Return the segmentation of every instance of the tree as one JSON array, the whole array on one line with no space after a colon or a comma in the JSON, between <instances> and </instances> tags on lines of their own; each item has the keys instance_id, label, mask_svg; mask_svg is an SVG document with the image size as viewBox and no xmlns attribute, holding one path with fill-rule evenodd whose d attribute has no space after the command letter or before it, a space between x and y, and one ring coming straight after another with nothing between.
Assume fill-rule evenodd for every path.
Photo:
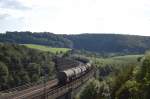
<instances>
[{"instance_id":1,"label":"tree","mask_svg":"<svg viewBox=\"0 0 150 99\"><path fill-rule=\"evenodd\" d=\"M28 83L30 83L34 82L39 81L42 79L43 75L41 75L43 65L47 67L48 74L48 78L50 78L54 76L55 74L54 64L52 60L53 54L51 53L44 52L37 50L31 49L21 45L6 43L0 43L0 89L6 89L14 87Z\"/></svg>"},{"instance_id":2,"label":"tree","mask_svg":"<svg viewBox=\"0 0 150 99\"><path fill-rule=\"evenodd\" d=\"M30 63L27 68L28 71L30 75L34 74L38 74L39 76L40 72L40 65L36 63Z\"/></svg>"},{"instance_id":3,"label":"tree","mask_svg":"<svg viewBox=\"0 0 150 99\"><path fill-rule=\"evenodd\" d=\"M8 78L8 69L4 63L0 62L0 86L2 90L3 88L2 87L6 85Z\"/></svg>"},{"instance_id":4,"label":"tree","mask_svg":"<svg viewBox=\"0 0 150 99\"><path fill-rule=\"evenodd\" d=\"M117 90L115 99L142 99L142 97L140 95L139 83L138 83L134 80L129 80L125 82L119 89L120 90Z\"/></svg>"},{"instance_id":5,"label":"tree","mask_svg":"<svg viewBox=\"0 0 150 99\"><path fill-rule=\"evenodd\" d=\"M22 84L25 84L30 82L30 78L27 72L22 70L22 71L19 72L19 74L21 81Z\"/></svg>"},{"instance_id":6,"label":"tree","mask_svg":"<svg viewBox=\"0 0 150 99\"><path fill-rule=\"evenodd\" d=\"M33 74L31 78L32 82L37 82L39 79L39 75Z\"/></svg>"},{"instance_id":7,"label":"tree","mask_svg":"<svg viewBox=\"0 0 150 99\"><path fill-rule=\"evenodd\" d=\"M143 99L149 99L150 96L149 92L150 94L150 55L147 55L144 60L143 63L143 64L141 68L141 72L139 74L140 76L141 90L143 90L142 96L143 94Z\"/></svg>"},{"instance_id":8,"label":"tree","mask_svg":"<svg viewBox=\"0 0 150 99\"><path fill-rule=\"evenodd\" d=\"M101 82L97 80L93 79L94 80L91 80L82 92L80 96L80 99L108 99L109 95L110 96L109 92L109 88L105 81L103 82Z\"/></svg>"}]
</instances>

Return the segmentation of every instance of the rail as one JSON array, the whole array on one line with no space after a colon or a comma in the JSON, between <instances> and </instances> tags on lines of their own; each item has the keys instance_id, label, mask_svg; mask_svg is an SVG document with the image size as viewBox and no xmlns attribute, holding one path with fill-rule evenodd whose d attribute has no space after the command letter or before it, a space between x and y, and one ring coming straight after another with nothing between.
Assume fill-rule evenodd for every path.
<instances>
[{"instance_id":1,"label":"rail","mask_svg":"<svg viewBox=\"0 0 150 99\"><path fill-rule=\"evenodd\" d=\"M83 84L94 75L95 69L93 69L91 70L79 78L69 83L66 83L68 84L62 86L58 85L56 86L55 85L54 82L57 82L55 80L49 83L46 83L46 87L44 87L42 83L42 85L35 86L32 88L30 88L26 90L21 91L11 95L11 92L9 96L4 97L0 97L0 99L43 99L43 97L47 97L47 99L54 99L62 95L71 90L75 90L75 89L80 87ZM53 86L54 86L56 87L52 87Z\"/></svg>"},{"instance_id":2,"label":"rail","mask_svg":"<svg viewBox=\"0 0 150 99\"><path fill-rule=\"evenodd\" d=\"M46 91L46 93L40 93L27 97L23 98L26 99L43 99L43 97L47 97L49 99L54 99L60 96L61 96L67 92L71 90L74 90L78 88L94 75L95 71L93 68L90 72L89 70L89 72L78 79L75 80L63 86L59 86L56 88L49 90Z\"/></svg>"}]
</instances>

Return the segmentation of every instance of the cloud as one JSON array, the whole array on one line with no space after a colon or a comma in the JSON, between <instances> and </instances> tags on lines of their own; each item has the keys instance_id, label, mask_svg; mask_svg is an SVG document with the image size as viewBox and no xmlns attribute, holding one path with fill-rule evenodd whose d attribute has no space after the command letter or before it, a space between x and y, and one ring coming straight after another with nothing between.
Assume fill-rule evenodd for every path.
<instances>
[{"instance_id":1,"label":"cloud","mask_svg":"<svg viewBox=\"0 0 150 99\"><path fill-rule=\"evenodd\" d=\"M0 0L0 20L1 26L0 31L15 30L19 30L24 31L22 30L39 31L48 31L56 33L68 33L66 34L73 33L85 33L83 32L90 33L88 32L95 33L123 33L127 34L128 33L144 35L150 35L150 27L150 0Z\"/></svg>"},{"instance_id":2,"label":"cloud","mask_svg":"<svg viewBox=\"0 0 150 99\"><path fill-rule=\"evenodd\" d=\"M0 8L11 9L23 10L27 10L32 8L26 6L20 2L16 0L0 0Z\"/></svg>"},{"instance_id":3,"label":"cloud","mask_svg":"<svg viewBox=\"0 0 150 99\"><path fill-rule=\"evenodd\" d=\"M0 14L0 20L3 20L11 16L8 14Z\"/></svg>"}]
</instances>

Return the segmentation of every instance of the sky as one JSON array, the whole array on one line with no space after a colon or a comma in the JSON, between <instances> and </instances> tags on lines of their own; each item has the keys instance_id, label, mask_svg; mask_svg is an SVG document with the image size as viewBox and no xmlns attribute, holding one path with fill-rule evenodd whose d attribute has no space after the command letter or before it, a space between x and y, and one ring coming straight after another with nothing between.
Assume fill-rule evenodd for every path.
<instances>
[{"instance_id":1,"label":"sky","mask_svg":"<svg viewBox=\"0 0 150 99\"><path fill-rule=\"evenodd\" d=\"M90 33L113 33L122 34L145 35L149 35L150 37L150 0L0 0L0 31L1 33L7 31L21 31L44 32L51 32L59 34L69 34Z\"/></svg>"}]
</instances>

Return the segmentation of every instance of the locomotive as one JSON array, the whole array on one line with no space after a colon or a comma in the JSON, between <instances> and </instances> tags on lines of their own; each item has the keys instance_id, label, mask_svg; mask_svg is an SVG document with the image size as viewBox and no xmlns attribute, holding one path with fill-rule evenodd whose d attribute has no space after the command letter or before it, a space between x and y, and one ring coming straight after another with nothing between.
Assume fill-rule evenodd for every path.
<instances>
[{"instance_id":1,"label":"locomotive","mask_svg":"<svg viewBox=\"0 0 150 99\"><path fill-rule=\"evenodd\" d=\"M65 84L71 81L80 77L89 71L92 67L90 62L89 62L84 65L79 65L79 66L68 69L67 70L59 71L57 75L59 77L57 77L59 81L59 84Z\"/></svg>"}]
</instances>

